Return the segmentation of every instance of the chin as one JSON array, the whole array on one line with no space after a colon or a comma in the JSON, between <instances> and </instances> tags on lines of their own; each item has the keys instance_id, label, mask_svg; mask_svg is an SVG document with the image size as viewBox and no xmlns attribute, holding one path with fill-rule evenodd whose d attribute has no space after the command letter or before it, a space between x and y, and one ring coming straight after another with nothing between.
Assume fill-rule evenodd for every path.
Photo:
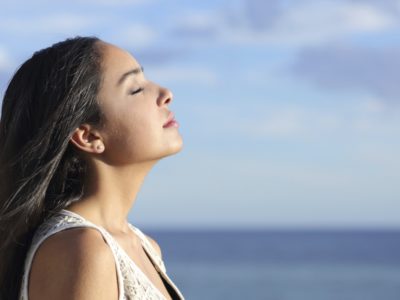
<instances>
[{"instance_id":1,"label":"chin","mask_svg":"<svg viewBox=\"0 0 400 300\"><path fill-rule=\"evenodd\" d=\"M175 146L171 148L173 148L173 153L171 154L175 154L181 151L183 147L183 141L181 140L174 145L172 146Z\"/></svg>"},{"instance_id":2,"label":"chin","mask_svg":"<svg viewBox=\"0 0 400 300\"><path fill-rule=\"evenodd\" d=\"M170 143L168 151L165 153L164 157L170 156L178 153L182 150L183 146L183 142L181 138L174 143Z\"/></svg>"}]
</instances>

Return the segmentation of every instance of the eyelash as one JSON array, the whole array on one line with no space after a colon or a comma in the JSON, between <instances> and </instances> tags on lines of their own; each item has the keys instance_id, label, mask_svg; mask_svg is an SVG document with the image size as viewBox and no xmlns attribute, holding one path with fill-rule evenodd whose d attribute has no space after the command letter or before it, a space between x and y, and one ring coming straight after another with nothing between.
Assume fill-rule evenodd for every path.
<instances>
[{"instance_id":1,"label":"eyelash","mask_svg":"<svg viewBox=\"0 0 400 300\"><path fill-rule=\"evenodd\" d=\"M144 90L142 89L144 88L139 88L139 89L131 91L129 94L132 95L136 94Z\"/></svg>"}]
</instances>

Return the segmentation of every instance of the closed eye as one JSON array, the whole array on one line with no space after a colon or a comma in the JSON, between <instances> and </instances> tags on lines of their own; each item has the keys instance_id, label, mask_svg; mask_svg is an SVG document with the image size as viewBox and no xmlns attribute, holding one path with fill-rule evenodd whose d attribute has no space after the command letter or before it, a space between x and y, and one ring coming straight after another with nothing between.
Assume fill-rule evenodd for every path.
<instances>
[{"instance_id":1,"label":"closed eye","mask_svg":"<svg viewBox=\"0 0 400 300\"><path fill-rule=\"evenodd\" d=\"M135 90L129 92L130 95L133 95L138 93L144 90L142 89L144 88L139 88Z\"/></svg>"}]
</instances>

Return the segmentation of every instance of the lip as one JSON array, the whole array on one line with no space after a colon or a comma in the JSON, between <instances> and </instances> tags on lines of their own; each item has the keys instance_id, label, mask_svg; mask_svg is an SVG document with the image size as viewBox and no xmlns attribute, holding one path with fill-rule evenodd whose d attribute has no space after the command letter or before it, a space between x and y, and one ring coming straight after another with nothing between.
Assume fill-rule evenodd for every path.
<instances>
[{"instance_id":1,"label":"lip","mask_svg":"<svg viewBox=\"0 0 400 300\"><path fill-rule=\"evenodd\" d=\"M174 113L172 112L170 112L168 116L167 121L164 123L163 128L169 127L170 126L174 124L175 123L177 123L175 119L174 118Z\"/></svg>"}]
</instances>

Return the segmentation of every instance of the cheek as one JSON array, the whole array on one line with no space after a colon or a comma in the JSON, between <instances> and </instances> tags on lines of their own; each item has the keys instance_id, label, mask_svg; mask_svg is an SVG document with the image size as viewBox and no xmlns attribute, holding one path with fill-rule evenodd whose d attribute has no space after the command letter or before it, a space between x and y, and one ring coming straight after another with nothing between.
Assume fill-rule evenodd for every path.
<instances>
[{"instance_id":1,"label":"cheek","mask_svg":"<svg viewBox=\"0 0 400 300\"><path fill-rule=\"evenodd\" d=\"M109 137L112 144L110 151L115 160L128 162L139 161L152 158L152 157L159 147L158 144L160 141L163 127L158 124L157 119L149 114L142 114L125 112L120 114L114 127L111 131L114 135Z\"/></svg>"},{"instance_id":2,"label":"cheek","mask_svg":"<svg viewBox=\"0 0 400 300\"><path fill-rule=\"evenodd\" d=\"M132 148L136 151L146 152L150 151L157 143L160 138L161 131L154 117L148 114L146 115L138 115L132 116L131 122L128 123L130 128L126 128L126 132L129 132L127 138L128 146Z\"/></svg>"}]
</instances>

